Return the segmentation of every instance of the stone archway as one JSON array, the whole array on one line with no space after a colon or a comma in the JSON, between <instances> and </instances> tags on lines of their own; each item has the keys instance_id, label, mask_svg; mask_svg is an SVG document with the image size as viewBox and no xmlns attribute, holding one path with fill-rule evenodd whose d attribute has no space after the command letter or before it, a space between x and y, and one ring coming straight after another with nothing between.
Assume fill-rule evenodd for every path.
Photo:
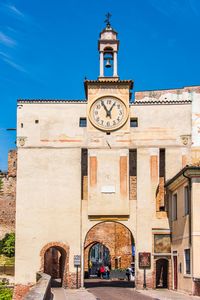
<instances>
[{"instance_id":1,"label":"stone archway","mask_svg":"<svg viewBox=\"0 0 200 300\"><path fill-rule=\"evenodd\" d=\"M40 252L41 262L41 266L40 271L45 272L50 275L51 275L52 279L55 279L59 278L60 280L60 285L64 287L70 287L69 276L69 246L63 243L57 242L51 242L44 246Z\"/></svg>"},{"instance_id":2,"label":"stone archway","mask_svg":"<svg viewBox=\"0 0 200 300\"><path fill-rule=\"evenodd\" d=\"M110 252L109 250L104 244L100 243L95 243L91 245L88 254L88 262L89 276L97 277L101 277L100 276L99 272L101 265L106 266L108 266L110 270L111 263L110 260Z\"/></svg>"},{"instance_id":3,"label":"stone archway","mask_svg":"<svg viewBox=\"0 0 200 300\"><path fill-rule=\"evenodd\" d=\"M97 224L90 229L86 235L85 239L84 248L84 269L86 278L89 272L88 264L89 265L88 259L90 250L92 246L98 243L103 245L109 249L110 257L110 266L112 270L120 268L123 269L129 268L131 264L134 264L134 252L133 248L135 244L134 241L133 236L130 230L124 225L118 222L112 221L104 221L106 222L101 222Z\"/></svg>"}]
</instances>

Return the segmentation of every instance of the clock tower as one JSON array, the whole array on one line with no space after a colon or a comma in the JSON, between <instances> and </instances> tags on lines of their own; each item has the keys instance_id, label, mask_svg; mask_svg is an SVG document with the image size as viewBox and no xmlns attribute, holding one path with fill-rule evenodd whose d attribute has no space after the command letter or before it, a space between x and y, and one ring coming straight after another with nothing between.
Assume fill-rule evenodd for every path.
<instances>
[{"instance_id":1,"label":"clock tower","mask_svg":"<svg viewBox=\"0 0 200 300\"><path fill-rule=\"evenodd\" d=\"M99 61L99 66L100 72L97 80L85 80L85 89L87 101L88 131L95 131L97 130L102 132L113 133L119 130L123 132L130 130L129 121L129 104L131 96L131 90L133 86L133 80L120 80L118 73L118 66L117 59L119 47L119 41L117 37L117 32L111 27L110 20L110 16L109 12L106 16L106 27L101 31L99 41L98 39Z\"/></svg>"},{"instance_id":2,"label":"clock tower","mask_svg":"<svg viewBox=\"0 0 200 300\"><path fill-rule=\"evenodd\" d=\"M97 80L85 80L85 88L87 103L87 132L88 166L89 170L88 179L88 208L87 212L90 219L94 218L98 220L104 218L113 218L114 215L118 218L123 218L129 216L129 188L128 171L129 151L126 144L130 137L130 105L131 91L133 84L133 80L121 80L118 75L117 58L119 47L119 41L117 38L117 33L111 26L109 19L110 15L108 13L106 23L106 27L101 31L98 43L98 48L100 57L99 61L100 67L100 74ZM106 72L108 68L110 73Z\"/></svg>"}]
</instances>

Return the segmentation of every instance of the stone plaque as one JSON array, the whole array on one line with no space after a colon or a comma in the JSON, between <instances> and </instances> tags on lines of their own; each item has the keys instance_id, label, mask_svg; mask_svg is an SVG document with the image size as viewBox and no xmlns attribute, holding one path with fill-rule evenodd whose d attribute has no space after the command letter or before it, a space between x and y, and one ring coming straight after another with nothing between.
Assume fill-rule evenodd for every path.
<instances>
[{"instance_id":1,"label":"stone plaque","mask_svg":"<svg viewBox=\"0 0 200 300\"><path fill-rule=\"evenodd\" d=\"M113 185L105 185L107 186L102 186L101 189L101 193L115 193L115 186Z\"/></svg>"}]
</instances>

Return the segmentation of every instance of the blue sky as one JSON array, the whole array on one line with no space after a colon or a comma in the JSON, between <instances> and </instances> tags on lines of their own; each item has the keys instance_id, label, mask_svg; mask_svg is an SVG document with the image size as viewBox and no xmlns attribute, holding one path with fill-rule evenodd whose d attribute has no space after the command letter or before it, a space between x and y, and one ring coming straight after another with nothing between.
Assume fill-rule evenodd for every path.
<instances>
[{"instance_id":1,"label":"blue sky","mask_svg":"<svg viewBox=\"0 0 200 300\"><path fill-rule=\"evenodd\" d=\"M121 79L133 79L135 83L135 91L173 88L200 84L199 72L200 68L200 0L70 0L36 0L32 1L22 0L14 0L8 1L0 0L0 102L1 106L0 129L0 170L7 170L7 153L9 149L15 147L15 132L6 131L6 128L16 127L16 100L20 98L71 99L84 99L83 81L85 76L89 79L94 79L98 78L99 66L97 43L99 33L104 27L105 14L109 11L112 15L111 24L118 31L120 41L119 64L119 74Z\"/></svg>"}]
</instances>

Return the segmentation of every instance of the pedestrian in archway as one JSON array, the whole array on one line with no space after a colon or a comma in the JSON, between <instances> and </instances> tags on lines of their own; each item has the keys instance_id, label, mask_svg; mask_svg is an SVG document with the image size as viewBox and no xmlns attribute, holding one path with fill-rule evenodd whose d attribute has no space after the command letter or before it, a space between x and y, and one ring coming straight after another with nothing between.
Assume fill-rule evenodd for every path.
<instances>
[{"instance_id":1,"label":"pedestrian in archway","mask_svg":"<svg viewBox=\"0 0 200 300\"><path fill-rule=\"evenodd\" d=\"M126 269L126 273L127 279L129 282L130 280L132 269L130 267Z\"/></svg>"},{"instance_id":2,"label":"pedestrian in archway","mask_svg":"<svg viewBox=\"0 0 200 300\"><path fill-rule=\"evenodd\" d=\"M106 277L108 279L110 279L110 271L109 266L107 266L105 267Z\"/></svg>"},{"instance_id":3,"label":"pedestrian in archway","mask_svg":"<svg viewBox=\"0 0 200 300\"><path fill-rule=\"evenodd\" d=\"M89 262L89 277L90 277L93 265L91 259Z\"/></svg>"},{"instance_id":4,"label":"pedestrian in archway","mask_svg":"<svg viewBox=\"0 0 200 300\"><path fill-rule=\"evenodd\" d=\"M105 273L105 268L103 264L100 268L100 277L102 280Z\"/></svg>"}]
</instances>

